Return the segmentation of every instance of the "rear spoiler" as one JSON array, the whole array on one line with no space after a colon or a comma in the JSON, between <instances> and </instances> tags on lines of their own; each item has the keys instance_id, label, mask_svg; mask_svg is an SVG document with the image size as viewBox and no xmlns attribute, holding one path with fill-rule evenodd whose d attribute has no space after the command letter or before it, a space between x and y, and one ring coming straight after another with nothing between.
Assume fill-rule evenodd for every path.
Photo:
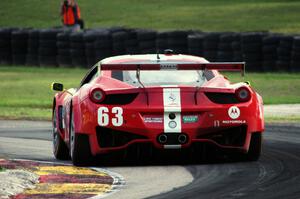
<instances>
[{"instance_id":1,"label":"rear spoiler","mask_svg":"<svg viewBox=\"0 0 300 199\"><path fill-rule=\"evenodd\" d=\"M131 70L136 71L136 77L140 85L145 89L145 87L141 81L140 78L140 71L143 70L208 70L231 71L240 71L242 76L244 76L245 72L245 62L215 62L209 63L187 62L183 63L169 62L156 62L148 63L150 62L141 63L143 62L138 63L134 62L135 63L124 63L110 64L102 63L100 62L99 66L100 70L116 70L127 71ZM145 90L147 102L147 105L149 105L149 99L147 91ZM195 104L197 104L197 93L199 89L197 89L195 93Z\"/></svg>"},{"instance_id":2,"label":"rear spoiler","mask_svg":"<svg viewBox=\"0 0 300 199\"><path fill-rule=\"evenodd\" d=\"M242 76L244 76L245 72L245 62L222 62L200 63L195 62L189 63L179 63L169 62L165 62L163 63L132 63L110 64L101 64L100 62L100 69L103 70L120 70L125 71L134 70L138 71L143 70L210 70L229 71L240 71Z\"/></svg>"}]
</instances>

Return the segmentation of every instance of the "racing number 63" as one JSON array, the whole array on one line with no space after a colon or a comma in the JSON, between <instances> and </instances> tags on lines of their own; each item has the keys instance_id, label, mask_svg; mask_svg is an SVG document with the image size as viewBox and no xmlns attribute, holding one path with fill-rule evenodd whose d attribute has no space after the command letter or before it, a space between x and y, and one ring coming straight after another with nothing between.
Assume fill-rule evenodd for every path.
<instances>
[{"instance_id":1,"label":"racing number 63","mask_svg":"<svg viewBox=\"0 0 300 199\"><path fill-rule=\"evenodd\" d=\"M123 109L120 107L113 107L111 111L112 114L114 114L114 117L111 118L112 125L115 126L122 126L123 124ZM106 107L100 107L98 110L98 122L99 126L105 126L109 125L109 109Z\"/></svg>"}]
</instances>

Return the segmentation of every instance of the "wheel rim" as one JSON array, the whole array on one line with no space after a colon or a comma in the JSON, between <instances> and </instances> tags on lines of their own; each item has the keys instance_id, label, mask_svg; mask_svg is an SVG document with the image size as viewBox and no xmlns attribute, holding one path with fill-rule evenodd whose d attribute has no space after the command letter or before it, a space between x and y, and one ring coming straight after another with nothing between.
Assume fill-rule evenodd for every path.
<instances>
[{"instance_id":1,"label":"wheel rim","mask_svg":"<svg viewBox=\"0 0 300 199\"><path fill-rule=\"evenodd\" d=\"M75 138L74 123L74 118L72 113L71 118L70 133L70 149L71 147L70 153L72 159L73 157L74 148Z\"/></svg>"},{"instance_id":2,"label":"wheel rim","mask_svg":"<svg viewBox=\"0 0 300 199\"><path fill-rule=\"evenodd\" d=\"M58 139L57 124L56 111L54 108L53 114L52 125L53 129L52 127L53 137L53 151L55 152L57 147Z\"/></svg>"}]
</instances>

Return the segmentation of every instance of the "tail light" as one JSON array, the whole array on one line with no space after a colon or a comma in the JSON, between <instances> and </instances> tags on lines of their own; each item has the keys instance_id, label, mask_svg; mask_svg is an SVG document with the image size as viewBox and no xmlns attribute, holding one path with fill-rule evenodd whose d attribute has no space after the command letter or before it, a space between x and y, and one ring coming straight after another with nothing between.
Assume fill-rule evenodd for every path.
<instances>
[{"instance_id":1,"label":"tail light","mask_svg":"<svg viewBox=\"0 0 300 199\"><path fill-rule=\"evenodd\" d=\"M235 94L237 98L240 102L245 102L250 100L251 96L251 94L248 88L245 87L241 87L236 90Z\"/></svg>"},{"instance_id":2,"label":"tail light","mask_svg":"<svg viewBox=\"0 0 300 199\"><path fill-rule=\"evenodd\" d=\"M106 95L104 91L102 89L98 88L95 88L91 90L90 95L90 99L95 103L100 103L104 100Z\"/></svg>"}]
</instances>

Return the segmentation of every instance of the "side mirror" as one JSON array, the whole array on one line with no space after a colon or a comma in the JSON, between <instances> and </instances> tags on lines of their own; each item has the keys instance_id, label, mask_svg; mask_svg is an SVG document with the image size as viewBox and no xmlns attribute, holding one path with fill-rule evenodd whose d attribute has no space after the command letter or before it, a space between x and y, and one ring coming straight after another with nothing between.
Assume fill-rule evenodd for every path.
<instances>
[{"instance_id":1,"label":"side mirror","mask_svg":"<svg viewBox=\"0 0 300 199\"><path fill-rule=\"evenodd\" d=\"M250 86L251 86L251 82L249 81L244 82L249 85Z\"/></svg>"},{"instance_id":2,"label":"side mirror","mask_svg":"<svg viewBox=\"0 0 300 199\"><path fill-rule=\"evenodd\" d=\"M54 81L51 85L51 90L56 91L63 91L64 87L63 89L63 84L59 83L54 83Z\"/></svg>"}]
</instances>

